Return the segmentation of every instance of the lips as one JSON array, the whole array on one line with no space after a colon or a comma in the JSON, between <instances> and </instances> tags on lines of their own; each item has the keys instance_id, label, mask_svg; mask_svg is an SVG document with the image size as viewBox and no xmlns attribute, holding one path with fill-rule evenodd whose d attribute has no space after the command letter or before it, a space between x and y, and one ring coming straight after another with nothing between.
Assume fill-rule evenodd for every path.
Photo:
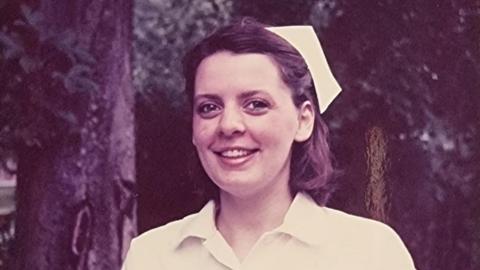
<instances>
[{"instance_id":1,"label":"lips","mask_svg":"<svg viewBox=\"0 0 480 270\"><path fill-rule=\"evenodd\" d=\"M216 154L222 156L220 157L229 158L239 158L247 156L257 151L258 150L242 149L236 148L234 149L229 149L222 151L216 152Z\"/></svg>"},{"instance_id":2,"label":"lips","mask_svg":"<svg viewBox=\"0 0 480 270\"><path fill-rule=\"evenodd\" d=\"M222 148L217 151L214 151L215 154L220 157L220 161L221 160L228 165L239 165L245 163L253 157L255 153L259 151L259 149L254 149L239 147L225 147L227 148Z\"/></svg>"}]
</instances>

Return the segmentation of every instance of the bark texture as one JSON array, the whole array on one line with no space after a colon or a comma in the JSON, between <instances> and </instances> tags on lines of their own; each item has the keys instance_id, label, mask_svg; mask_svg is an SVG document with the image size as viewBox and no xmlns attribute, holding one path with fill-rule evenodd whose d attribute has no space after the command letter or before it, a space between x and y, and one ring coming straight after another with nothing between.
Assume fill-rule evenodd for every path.
<instances>
[{"instance_id":1,"label":"bark texture","mask_svg":"<svg viewBox=\"0 0 480 270\"><path fill-rule=\"evenodd\" d=\"M89 0L67 1L42 0L39 6L45 17L46 29L59 32L69 29L73 31L77 40L96 60L93 80L98 84L99 88L79 98L77 107L71 109L80 116L80 135L77 141L67 140L40 150L25 149L20 157L18 183L18 211L14 260L11 265L17 270L54 269L120 269L122 259L131 238L136 232L134 121L133 109L134 97L131 84L130 61L132 0Z\"/></svg>"}]
</instances>

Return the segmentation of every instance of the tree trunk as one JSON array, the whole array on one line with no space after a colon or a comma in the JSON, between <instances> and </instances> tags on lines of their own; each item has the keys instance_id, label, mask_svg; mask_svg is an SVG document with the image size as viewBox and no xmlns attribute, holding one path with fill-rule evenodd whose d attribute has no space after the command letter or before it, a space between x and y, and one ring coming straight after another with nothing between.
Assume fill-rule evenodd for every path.
<instances>
[{"instance_id":1,"label":"tree trunk","mask_svg":"<svg viewBox=\"0 0 480 270\"><path fill-rule=\"evenodd\" d=\"M17 218L14 269L24 270L46 269L50 270L61 269L120 269L122 259L131 238L136 232L135 172L134 127L133 105L134 97L131 84L130 61L132 0L87 0L67 1L41 0L40 8L45 17L47 29L58 31L72 29L81 46L96 58L94 81L98 84L99 90L88 93L86 99L79 99L76 110L81 112L79 141L68 140L35 152L30 149L21 152L18 169Z\"/></svg>"}]
</instances>

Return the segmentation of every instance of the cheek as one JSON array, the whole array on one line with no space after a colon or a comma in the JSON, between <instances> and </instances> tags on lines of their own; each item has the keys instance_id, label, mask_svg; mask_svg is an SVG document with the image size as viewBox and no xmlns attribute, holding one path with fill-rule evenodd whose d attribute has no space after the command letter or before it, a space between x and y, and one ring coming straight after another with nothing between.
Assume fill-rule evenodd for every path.
<instances>
[{"instance_id":1,"label":"cheek","mask_svg":"<svg viewBox=\"0 0 480 270\"><path fill-rule=\"evenodd\" d=\"M204 147L212 137L215 131L211 124L204 120L194 119L192 127L192 136L193 142L196 147Z\"/></svg>"},{"instance_id":2,"label":"cheek","mask_svg":"<svg viewBox=\"0 0 480 270\"><path fill-rule=\"evenodd\" d=\"M252 125L250 130L255 131L253 135L264 143L264 144L283 148L289 148L294 139L296 133L297 125L296 119L279 115L278 117L271 117L265 121L257 122Z\"/></svg>"}]
</instances>

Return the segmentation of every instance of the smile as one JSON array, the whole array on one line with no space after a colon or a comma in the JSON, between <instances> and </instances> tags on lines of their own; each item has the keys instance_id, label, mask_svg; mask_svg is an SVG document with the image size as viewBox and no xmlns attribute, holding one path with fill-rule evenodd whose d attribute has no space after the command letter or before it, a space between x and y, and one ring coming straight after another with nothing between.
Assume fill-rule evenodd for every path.
<instances>
[{"instance_id":1,"label":"smile","mask_svg":"<svg viewBox=\"0 0 480 270\"><path fill-rule=\"evenodd\" d=\"M235 148L231 148L220 151L215 151L216 154L224 158L234 159L238 158L242 158L250 155L258 151L257 149L253 149Z\"/></svg>"},{"instance_id":2,"label":"smile","mask_svg":"<svg viewBox=\"0 0 480 270\"><path fill-rule=\"evenodd\" d=\"M255 150L237 149L230 149L225 151L217 152L218 156L219 155L226 158L239 158L247 156L252 154L257 151Z\"/></svg>"},{"instance_id":3,"label":"smile","mask_svg":"<svg viewBox=\"0 0 480 270\"><path fill-rule=\"evenodd\" d=\"M221 163L229 168L235 167L242 166L246 165L250 160L252 160L256 153L259 152L259 149L250 149L239 147L230 147L226 148L223 148L213 152L218 156Z\"/></svg>"}]
</instances>

